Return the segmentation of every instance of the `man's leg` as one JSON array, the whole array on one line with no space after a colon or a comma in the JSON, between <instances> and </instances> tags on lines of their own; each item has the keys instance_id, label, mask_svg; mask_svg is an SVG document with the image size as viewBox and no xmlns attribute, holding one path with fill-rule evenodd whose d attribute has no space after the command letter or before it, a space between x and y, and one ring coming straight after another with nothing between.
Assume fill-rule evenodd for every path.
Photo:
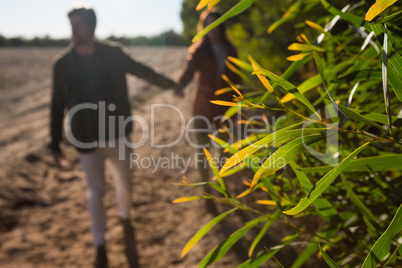
<instances>
[{"instance_id":1,"label":"man's leg","mask_svg":"<svg viewBox=\"0 0 402 268\"><path fill-rule=\"evenodd\" d=\"M118 146L108 148L108 159L109 159L113 169L116 191L116 195L118 207L118 214L123 228L124 234L125 252L130 268L135 268L139 267L138 256L136 246L135 235L130 220L130 211L132 199L131 198L131 185L132 171L130 168L130 155L131 149L125 146L122 148ZM125 150L125 159L119 159L119 150ZM118 141L115 143L121 146L125 143Z\"/></svg>"},{"instance_id":2,"label":"man's leg","mask_svg":"<svg viewBox=\"0 0 402 268\"><path fill-rule=\"evenodd\" d=\"M124 148L119 148L119 146L106 148L107 151L107 156L112 166L116 190L116 196L118 207L118 216L122 219L130 219L130 211L132 199L131 198L131 190L132 186L131 182L132 176L132 171L130 168L130 155L131 149L124 146ZM125 150L125 159L119 159L119 150ZM119 140L115 144L120 145Z\"/></svg>"},{"instance_id":3,"label":"man's leg","mask_svg":"<svg viewBox=\"0 0 402 268\"><path fill-rule=\"evenodd\" d=\"M89 209L91 221L91 228L94 238L94 244L97 248L97 254L95 262L95 267L107 267L107 258L105 248L106 218L103 200L105 189L105 176L104 172L105 158L102 152L102 149L97 149L96 151L87 153L80 153L80 161L85 174L88 187Z\"/></svg>"}]
</instances>

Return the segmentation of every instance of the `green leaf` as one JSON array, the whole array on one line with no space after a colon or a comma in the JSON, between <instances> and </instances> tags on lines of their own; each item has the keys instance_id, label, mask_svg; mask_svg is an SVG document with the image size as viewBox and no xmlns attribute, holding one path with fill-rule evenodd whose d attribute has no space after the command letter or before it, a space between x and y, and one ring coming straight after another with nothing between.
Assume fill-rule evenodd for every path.
<instances>
[{"instance_id":1,"label":"green leaf","mask_svg":"<svg viewBox=\"0 0 402 268\"><path fill-rule=\"evenodd\" d=\"M266 177L274 173L278 170L282 168L290 161L300 153L306 146L324 138L324 135L311 135L309 136L303 136L295 139L291 141L274 152L262 165L255 174L252 181L250 188L253 189L258 182L261 177Z\"/></svg>"},{"instance_id":2,"label":"green leaf","mask_svg":"<svg viewBox=\"0 0 402 268\"><path fill-rule=\"evenodd\" d=\"M330 217L338 214L337 210L332 206L330 202L324 198L323 198L318 197L313 203L314 205L317 209L319 213L328 219ZM306 194L308 194L311 190L313 188L313 184L312 184L304 173L304 172L300 170L296 163L292 159L289 163L291 167L295 173L300 183Z\"/></svg>"},{"instance_id":3,"label":"green leaf","mask_svg":"<svg viewBox=\"0 0 402 268\"><path fill-rule=\"evenodd\" d=\"M384 39L382 59L382 68L383 86L384 98L386 113L388 117L388 124L390 128L390 132L392 133L392 117L390 105L390 101L388 85L388 37L388 33L386 25L385 26L385 30ZM383 0L381 1L385 1L387 0Z\"/></svg>"},{"instance_id":4,"label":"green leaf","mask_svg":"<svg viewBox=\"0 0 402 268\"><path fill-rule=\"evenodd\" d=\"M380 80L382 79L382 75L381 71L377 70L373 70L369 69L370 70L362 70L349 73L347 75L343 75L337 78L334 82L337 83L345 83L361 81L374 80Z\"/></svg>"},{"instance_id":5,"label":"green leaf","mask_svg":"<svg viewBox=\"0 0 402 268\"><path fill-rule=\"evenodd\" d=\"M328 265L332 268L337 268L339 267L334 260L331 259L321 247L321 246L322 245L318 244L320 251L324 259Z\"/></svg>"},{"instance_id":6,"label":"green leaf","mask_svg":"<svg viewBox=\"0 0 402 268\"><path fill-rule=\"evenodd\" d=\"M248 256L251 257L256 247L261 240L266 234L271 225L275 222L278 217L282 214L280 210L277 210L277 211L273 213L261 229L257 236L256 237L253 241L250 247L249 251Z\"/></svg>"},{"instance_id":7,"label":"green leaf","mask_svg":"<svg viewBox=\"0 0 402 268\"><path fill-rule=\"evenodd\" d=\"M234 208L221 214L211 220L198 231L187 243L184 248L182 252L181 257L184 257L193 246L209 232L210 229L222 220L228 215L236 210L238 208Z\"/></svg>"},{"instance_id":8,"label":"green leaf","mask_svg":"<svg viewBox=\"0 0 402 268\"><path fill-rule=\"evenodd\" d=\"M314 51L325 52L326 50L322 48L310 44L294 43L288 46L288 50L295 51L304 51L302 52Z\"/></svg>"},{"instance_id":9,"label":"green leaf","mask_svg":"<svg viewBox=\"0 0 402 268\"><path fill-rule=\"evenodd\" d=\"M287 245L296 238L298 237L298 235L294 235L289 237L289 239L284 240L280 245L273 247L269 248L270 252L268 252L265 250L261 252L259 252L256 256L249 259L237 267L238 268L258 268L262 267L264 263L265 263L274 255L281 249Z\"/></svg>"},{"instance_id":10,"label":"green leaf","mask_svg":"<svg viewBox=\"0 0 402 268\"><path fill-rule=\"evenodd\" d=\"M298 89L298 88L286 80L267 70L260 69L260 70L254 72L254 74L260 74L266 76L271 80L278 84L282 87L288 92L294 95L301 102L311 111L320 119L321 118L313 106L308 100Z\"/></svg>"},{"instance_id":11,"label":"green leaf","mask_svg":"<svg viewBox=\"0 0 402 268\"><path fill-rule=\"evenodd\" d=\"M377 113L366 112L366 111L349 108L348 109L358 114L368 120L378 122L382 124L386 124L388 123L388 119L386 115L381 114ZM398 120L402 120L402 119L396 117L392 117L393 123L394 125Z\"/></svg>"},{"instance_id":12,"label":"green leaf","mask_svg":"<svg viewBox=\"0 0 402 268\"><path fill-rule=\"evenodd\" d=\"M371 23L375 24L382 24L388 22L396 21L400 21L402 18L402 10L397 12L396 12L384 18L377 20L374 22Z\"/></svg>"},{"instance_id":13,"label":"green leaf","mask_svg":"<svg viewBox=\"0 0 402 268\"><path fill-rule=\"evenodd\" d=\"M341 173L341 178L349 197L353 204L358 208L361 213L367 217L367 219L371 220L372 222L377 223L377 220L371 212L361 201L355 193L353 192L351 184L347 181L346 177Z\"/></svg>"},{"instance_id":14,"label":"green leaf","mask_svg":"<svg viewBox=\"0 0 402 268\"><path fill-rule=\"evenodd\" d=\"M226 58L228 59L228 60L232 62L238 66L242 69L249 72L253 72L254 70L250 63L243 61L237 58L231 57L230 56Z\"/></svg>"},{"instance_id":15,"label":"green leaf","mask_svg":"<svg viewBox=\"0 0 402 268\"><path fill-rule=\"evenodd\" d=\"M340 105L338 105L343 112L350 118L355 120L359 122L363 122L367 124L368 125L373 126L384 131L388 133L389 131L383 127L376 123L368 119L367 119L356 112L344 106Z\"/></svg>"},{"instance_id":16,"label":"green leaf","mask_svg":"<svg viewBox=\"0 0 402 268\"><path fill-rule=\"evenodd\" d=\"M389 262L390 263L392 263L396 261L398 257L402 256L402 244L399 244L397 248L395 249L394 253L390 256L388 260L385 264L385 265L383 266L388 267Z\"/></svg>"},{"instance_id":17,"label":"green leaf","mask_svg":"<svg viewBox=\"0 0 402 268\"><path fill-rule=\"evenodd\" d=\"M242 0L239 2L228 11L219 18L209 25L199 33L193 38L192 42L196 41L205 35L211 30L230 18L239 14L251 6L256 0Z\"/></svg>"},{"instance_id":18,"label":"green leaf","mask_svg":"<svg viewBox=\"0 0 402 268\"><path fill-rule=\"evenodd\" d=\"M402 231L402 205L400 205L395 215L387 229L375 243L371 249L364 262L361 268L367 268L376 267L378 262L383 260L389 253L391 248L391 244L393 239L395 235Z\"/></svg>"},{"instance_id":19,"label":"green leaf","mask_svg":"<svg viewBox=\"0 0 402 268\"><path fill-rule=\"evenodd\" d=\"M225 240L215 247L202 261L199 266L199 268L206 267L211 264L217 261L225 255L228 251L240 238L244 236L244 234L257 225L267 219L266 218L265 216L262 216L246 223L244 226L233 233Z\"/></svg>"},{"instance_id":20,"label":"green leaf","mask_svg":"<svg viewBox=\"0 0 402 268\"><path fill-rule=\"evenodd\" d=\"M318 74L306 80L298 86L299 91L303 94L308 91L318 86L322 81L321 76ZM289 93L288 94L284 96L281 100L284 104L285 103L294 99L295 97L293 94Z\"/></svg>"},{"instance_id":21,"label":"green leaf","mask_svg":"<svg viewBox=\"0 0 402 268\"><path fill-rule=\"evenodd\" d=\"M229 159L220 170L220 174L224 173L224 172L245 159L257 151L261 148L265 146L269 146L272 142L277 142L277 139L289 131L296 127L301 125L304 122L300 122L287 127L286 127L271 134L243 149L231 157Z\"/></svg>"},{"instance_id":22,"label":"green leaf","mask_svg":"<svg viewBox=\"0 0 402 268\"><path fill-rule=\"evenodd\" d=\"M342 172L372 172L383 171L402 170L402 154L388 154L386 155L368 157L357 159L352 160L348 166ZM324 166L320 167L302 168L301 170L307 173L318 173L327 172L333 169L333 166Z\"/></svg>"},{"instance_id":23,"label":"green leaf","mask_svg":"<svg viewBox=\"0 0 402 268\"><path fill-rule=\"evenodd\" d=\"M282 212L288 215L293 215L297 214L301 212L305 209L325 191L342 171L348 166L352 159L362 151L366 147L371 143L368 142L358 148L344 159L344 160L317 182L312 191L305 197L301 199L297 205L293 208L287 211Z\"/></svg>"},{"instance_id":24,"label":"green leaf","mask_svg":"<svg viewBox=\"0 0 402 268\"><path fill-rule=\"evenodd\" d=\"M394 92L400 101L402 102L402 88L400 85L402 84L402 80L394 68L389 68L388 79L389 82Z\"/></svg>"},{"instance_id":25,"label":"green leaf","mask_svg":"<svg viewBox=\"0 0 402 268\"><path fill-rule=\"evenodd\" d=\"M352 14L351 13L343 12L330 4L326 1L325 0L321 0L321 2L325 9L327 9L327 11L334 15L338 15L343 19L352 23L354 26L359 27L363 24L364 20L360 17Z\"/></svg>"},{"instance_id":26,"label":"green leaf","mask_svg":"<svg viewBox=\"0 0 402 268\"><path fill-rule=\"evenodd\" d=\"M316 252L317 252L319 248L317 244L318 243L312 243L300 254L298 254L298 257L292 265L291 268L297 268L302 267L302 266L308 258Z\"/></svg>"},{"instance_id":27,"label":"green leaf","mask_svg":"<svg viewBox=\"0 0 402 268\"><path fill-rule=\"evenodd\" d=\"M302 0L298 0L290 6L288 10L283 14L281 18L270 26L268 30L268 33L272 33L275 29L284 23L294 18L300 12L300 8L303 1Z\"/></svg>"},{"instance_id":28,"label":"green leaf","mask_svg":"<svg viewBox=\"0 0 402 268\"><path fill-rule=\"evenodd\" d=\"M233 106L229 108L228 108L223 116L222 120L226 120L230 118L238 113L240 113L242 108L240 107L242 106Z\"/></svg>"},{"instance_id":29,"label":"green leaf","mask_svg":"<svg viewBox=\"0 0 402 268\"><path fill-rule=\"evenodd\" d=\"M226 191L226 187L224 182L222 178L219 174L219 170L217 165L209 152L206 148L203 148L204 152L205 155L210 165L213 172L221 187L224 191ZM225 195L226 197L226 194Z\"/></svg>"}]
</instances>

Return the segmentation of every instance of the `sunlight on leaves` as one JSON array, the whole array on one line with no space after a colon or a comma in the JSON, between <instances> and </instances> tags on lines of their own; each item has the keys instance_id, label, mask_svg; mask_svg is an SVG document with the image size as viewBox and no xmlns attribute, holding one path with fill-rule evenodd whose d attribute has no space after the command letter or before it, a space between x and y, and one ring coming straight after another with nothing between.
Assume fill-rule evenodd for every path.
<instances>
[{"instance_id":1,"label":"sunlight on leaves","mask_svg":"<svg viewBox=\"0 0 402 268\"><path fill-rule=\"evenodd\" d=\"M373 20L376 16L382 12L387 8L397 2L397 0L376 0L376 3L371 6L366 15L365 20L369 21Z\"/></svg>"}]
</instances>

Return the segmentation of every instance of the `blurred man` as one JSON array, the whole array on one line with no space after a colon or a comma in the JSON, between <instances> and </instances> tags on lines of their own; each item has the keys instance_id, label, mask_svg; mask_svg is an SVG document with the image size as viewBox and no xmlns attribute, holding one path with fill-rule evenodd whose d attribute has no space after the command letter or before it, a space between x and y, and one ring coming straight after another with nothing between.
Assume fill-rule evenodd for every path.
<instances>
[{"instance_id":1,"label":"blurred man","mask_svg":"<svg viewBox=\"0 0 402 268\"><path fill-rule=\"evenodd\" d=\"M95 261L95 267L107 267L107 257L105 247L106 217L103 201L105 182L105 159L109 159L113 166L119 217L123 226L126 249L126 253L131 267L138 267L138 261L135 252L135 245L134 234L130 221L129 211L131 204L131 176L128 137L132 130L132 119L125 75L129 73L146 80L162 88L177 88L174 82L158 74L148 67L134 60L119 46L96 41L94 35L96 24L96 17L93 9L87 8L74 8L68 15L72 28L72 41L70 47L60 56L55 61L53 73L53 86L51 110L51 148L55 159L59 166L66 166L66 161L59 146L62 136L62 128L65 109L69 110L70 130L67 134L68 139L78 150L81 164L85 174L89 190L89 206L91 221L91 228L97 253ZM180 89L175 91L180 96Z\"/></svg>"}]
</instances>

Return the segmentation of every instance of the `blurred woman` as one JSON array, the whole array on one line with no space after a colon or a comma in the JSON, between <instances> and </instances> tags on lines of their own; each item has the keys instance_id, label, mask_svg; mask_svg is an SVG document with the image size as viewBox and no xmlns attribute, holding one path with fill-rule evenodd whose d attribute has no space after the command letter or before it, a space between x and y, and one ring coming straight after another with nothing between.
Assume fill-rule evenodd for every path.
<instances>
[{"instance_id":1,"label":"blurred woman","mask_svg":"<svg viewBox=\"0 0 402 268\"><path fill-rule=\"evenodd\" d=\"M227 38L224 24L220 24L209 32L201 39L189 48L189 53L186 64L178 83L183 88L191 81L194 75L197 77L197 83L192 98L192 109L194 122L195 142L197 143L192 145L196 147L196 158L197 168L200 172L201 178L204 181L208 180L208 164L204 158L203 147L209 147L211 141L207 134L211 134L213 128L219 129L221 119L228 107L213 104L209 101L214 100L220 100L231 101L233 93L229 92L221 95L215 95L215 91L229 86L222 78L223 73L235 84L240 82L239 76L234 73L226 66L225 61L228 56L237 57L237 51ZM217 9L213 8L203 12L200 17L198 29L200 31L212 23L222 15Z\"/></svg>"}]
</instances>

